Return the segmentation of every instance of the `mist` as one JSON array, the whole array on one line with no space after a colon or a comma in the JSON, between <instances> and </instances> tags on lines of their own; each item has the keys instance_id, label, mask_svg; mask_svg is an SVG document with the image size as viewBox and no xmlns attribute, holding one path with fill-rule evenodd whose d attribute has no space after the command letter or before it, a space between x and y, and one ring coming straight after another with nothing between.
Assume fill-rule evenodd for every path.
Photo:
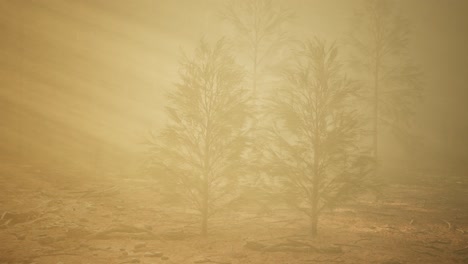
<instances>
[{"instance_id":1,"label":"mist","mask_svg":"<svg viewBox=\"0 0 468 264\"><path fill-rule=\"evenodd\" d=\"M413 0L409 1L309 0L274 1L158 0L118 1L94 0L63 1L55 0L30 1L0 0L0 263L122 263L198 263L321 263L464 263L467 259L466 175L468 122L468 54L467 47L468 3L461 1ZM381 14L375 25L366 20L366 10ZM391 243L410 244L406 251ZM388 26L388 35L376 33Z\"/></svg>"}]
</instances>

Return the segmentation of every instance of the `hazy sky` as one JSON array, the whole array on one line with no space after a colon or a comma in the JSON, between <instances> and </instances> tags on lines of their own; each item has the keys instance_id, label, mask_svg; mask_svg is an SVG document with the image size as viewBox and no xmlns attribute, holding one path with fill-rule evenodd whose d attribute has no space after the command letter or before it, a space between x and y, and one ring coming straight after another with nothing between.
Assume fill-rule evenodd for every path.
<instances>
[{"instance_id":1,"label":"hazy sky","mask_svg":"<svg viewBox=\"0 0 468 264\"><path fill-rule=\"evenodd\" d=\"M0 0L0 89L1 131L3 154L13 153L17 141L33 148L55 153L50 155L58 158L62 153L55 146L69 145L88 152L82 136L104 142L122 151L133 151L148 129L163 124L164 90L169 89L177 79L177 65L181 49L190 54L200 37L215 39L229 33L220 20L217 11L226 1L208 0L131 0ZM467 159L468 153L464 148L468 131L468 53L467 48L468 2L461 0L399 0L398 3L413 25L412 55L425 72L425 100L418 108L416 122L423 139L431 150L451 159ZM349 18L360 1L342 0L284 0L283 4L295 11L296 17L290 31L301 38L317 35L331 40L341 40L348 27Z\"/></svg>"}]
</instances>

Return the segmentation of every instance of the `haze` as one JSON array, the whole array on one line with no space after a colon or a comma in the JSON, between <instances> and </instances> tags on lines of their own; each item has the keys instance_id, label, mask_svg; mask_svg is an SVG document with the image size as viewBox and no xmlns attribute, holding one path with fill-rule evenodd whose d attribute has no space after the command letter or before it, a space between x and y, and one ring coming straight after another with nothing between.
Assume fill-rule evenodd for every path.
<instances>
[{"instance_id":1,"label":"haze","mask_svg":"<svg viewBox=\"0 0 468 264\"><path fill-rule=\"evenodd\" d=\"M404 241L415 232L425 232L425 246L434 241L439 250L426 249L393 254L382 249L389 240L376 235L375 244L384 243L374 252L386 252L382 255L369 253L374 246L340 246L339 260L345 263L365 263L367 253L375 263L463 263L468 259L466 248L468 230L466 207L467 166L468 100L468 2L460 0L393 0L401 16L407 18L410 31L405 53L421 74L421 99L411 103L410 135L403 144L388 130L382 129L379 139L378 171L379 183L390 186L380 203L367 196L348 206L338 207L336 219L327 214L319 225L319 240L311 240L310 245L323 248L307 255L289 250L266 257L241 244L253 238L268 245L263 239L294 234L308 228L309 222L298 216L291 217L284 207L273 209L264 220L270 225L268 231L249 238L243 234L256 231L255 225L245 219L258 217L247 200L246 212L237 208L228 213L240 227L230 226L225 215L214 218L209 240L197 236L200 223L196 209L182 206L157 207L163 187L152 181L160 174L148 171L148 140L162 131L172 119L166 108L171 105L167 96L182 82L181 71L185 54L192 59L202 39L212 46L222 37L231 42L233 58L245 72L244 87L252 84L253 66L236 42L241 37L223 16L223 10L230 1L194 0L75 0L0 0L0 194L0 255L0 263L80 263L125 263L134 259L148 264L154 258L142 255L165 251L156 260L177 263L203 263L189 257L193 254L216 263L301 263L329 262L337 258L322 253L341 244L350 244L363 238L357 235L372 227L375 232L387 232L385 225L400 230L397 241ZM85 251L65 251L83 240L70 241L66 250L57 246L55 252L76 253L76 257L61 259L65 254L48 258L38 237L40 232L55 237L66 231L33 226L42 222L31 222L50 208L57 208L61 219L94 217L86 210L75 216L74 212L83 199L104 211L112 223L120 221L128 227L133 216L137 216L141 229L152 230L148 240L124 236L125 243L108 237L110 250L102 242L88 243L102 249L98 255ZM335 42L339 50L340 65L346 65L350 49L347 45L353 14L364 1L352 0L286 0L272 2L291 11L291 19L279 28L295 42L321 38L327 45ZM279 83L275 70L282 67L281 60L288 58L287 47L270 56L258 79L259 89L269 97L269 89ZM195 219L193 232L184 230L194 236L165 248L163 242L150 240L152 235L180 228L169 225L176 220ZM129 251L142 242L147 251L134 251L129 258L116 257L120 248ZM365 217L366 206L380 208L376 214L391 214L391 218ZM352 220L357 229L343 231L337 230L351 217L343 211L361 218ZM106 231L105 227L90 220L89 234ZM149 213L176 210L169 220ZM209 257L229 250L244 257ZM74 205L65 209L53 203L58 199ZM141 213L139 208L154 200L151 211ZM153 219L159 219L169 227L156 228ZM292 231L276 223L288 219ZM357 77L345 66L343 75ZM79 198L68 196L75 191L83 191ZM335 242L328 234L343 234ZM218 241L220 248L212 249L208 244ZM14 217L20 214L29 214L24 221ZM438 211L429 216L417 214L427 211ZM445 201L436 200L442 193ZM40 196L41 190L51 195ZM73 227L61 225L69 231ZM22 247L28 252L18 253ZM28 228L36 230L29 235ZM201 242L200 248L191 252Z\"/></svg>"}]
</instances>

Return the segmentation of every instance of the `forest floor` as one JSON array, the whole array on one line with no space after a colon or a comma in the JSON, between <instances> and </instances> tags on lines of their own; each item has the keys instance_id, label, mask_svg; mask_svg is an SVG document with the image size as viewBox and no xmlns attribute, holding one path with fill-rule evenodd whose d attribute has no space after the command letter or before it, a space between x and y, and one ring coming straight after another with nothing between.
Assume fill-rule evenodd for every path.
<instances>
[{"instance_id":1,"label":"forest floor","mask_svg":"<svg viewBox=\"0 0 468 264\"><path fill-rule=\"evenodd\" d=\"M210 220L210 235L204 238L197 235L199 224L197 215L190 211L161 206L156 198L158 188L152 181L117 177L94 178L77 175L65 176L60 172L46 171L31 167L3 164L0 173L0 263L70 264L75 263L216 263L220 264L253 263L376 263L387 264L410 263L468 263L468 180L452 177L444 179L427 176L422 180L411 182L398 181L389 183L384 190L384 196L378 200L367 198L326 213L321 217L318 237L312 240L307 238L308 220L295 212L280 208L270 211L250 210L220 214Z\"/></svg>"}]
</instances>

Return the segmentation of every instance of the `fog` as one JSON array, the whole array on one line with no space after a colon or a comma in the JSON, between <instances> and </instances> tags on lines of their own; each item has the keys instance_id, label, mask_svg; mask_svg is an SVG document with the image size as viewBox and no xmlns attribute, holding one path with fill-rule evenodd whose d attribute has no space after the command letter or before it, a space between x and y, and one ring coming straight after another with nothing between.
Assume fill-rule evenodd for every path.
<instances>
[{"instance_id":1,"label":"fog","mask_svg":"<svg viewBox=\"0 0 468 264\"><path fill-rule=\"evenodd\" d=\"M221 37L225 31L217 12L222 5L221 1L134 1L40 1L36 2L2 1L1 81L2 123L2 155L6 158L23 156L29 162L59 158L58 163L69 162L86 164L90 153L100 151L103 157L117 153L134 156L138 151L138 144L147 131L163 123L164 90L169 89L177 79L177 63L181 49L188 51L203 36L210 39ZM424 99L417 107L417 114L414 121L423 139L427 163L443 168L456 167L463 170L463 163L468 155L463 143L468 124L466 116L466 59L465 12L468 6L461 1L414 1L400 1L401 9L410 17L412 25L411 53L424 72ZM343 38L355 1L292 1L287 4L296 14L290 30L302 37L320 36L332 40ZM103 144L107 150L97 150L97 144Z\"/></svg>"},{"instance_id":2,"label":"fog","mask_svg":"<svg viewBox=\"0 0 468 264\"><path fill-rule=\"evenodd\" d=\"M273 1L273 6L286 8L289 18L277 28L288 38L283 47L265 56L265 60L254 67L240 35L224 15L231 1L203 0L115 0L53 0L31 1L0 0L0 173L3 196L0 203L0 240L8 241L25 230L1 220L10 215L25 213L37 202L39 191L58 181L66 185L83 184L84 195L78 199L103 198L126 208L135 208L149 200L159 201L165 187L156 181L168 173L148 165L148 160L161 159L152 155L148 142L181 148L159 136L174 120L166 107L183 108L169 99L179 86L184 86L185 58L191 58L194 64L203 60L194 55L202 40L215 50L215 43L224 36L235 63L244 72L242 85L250 93L253 78L260 98L270 98L283 81L278 73L288 66L298 42L320 38L327 45L336 44L342 76L364 82L348 63L353 52L348 40L354 27L353 16L363 5L363 0L307 0ZM409 211L439 210L440 215L430 216L445 229L448 223L449 235L423 221L418 226L417 215L404 211L409 216L382 221L388 225L411 224L401 232L427 224L421 232L436 229L429 240L447 242L440 250L429 254L413 252L408 263L460 263L468 259L466 250L454 257L445 251L455 251L467 245L467 215L459 212L464 205L468 154L466 139L468 132L468 53L467 47L468 2L460 0L394 0L393 4L398 15L404 18L409 31L405 42L404 60L392 59L399 63L411 62L418 71L419 99L410 102L406 137L399 138L383 125L379 126L378 149L368 152L375 160L374 176L379 185L391 185L390 191L382 190L392 199L380 201L382 210L393 215L402 215L386 207L386 202L408 204L421 195L418 205L424 201L424 209L404 208ZM28 239L17 241L10 246L0 244L0 263L58 263L60 257L50 259L16 252L25 242L32 249L36 247ZM239 172L246 175L263 174L275 178L276 172L268 172L273 165L254 160L255 155L275 146L258 139L257 151L251 149L240 155L251 161L234 165L250 170ZM296 263L304 260L290 252L265 258L255 254L248 262L250 253L242 252L247 257L218 260L207 256L201 259L222 263ZM363 110L363 128L369 133L356 140L365 152L372 148L372 109ZM226 248L233 248L247 240L227 225L232 234L217 230L213 223L212 239L221 237ZM313 240L311 245L331 243L350 243L345 239L332 240L320 231L327 228L326 222L338 227L343 219L326 215L322 225L319 221L319 241ZM169 256L178 247L187 253L197 242L191 241L173 245L164 253L172 263L194 263L194 259ZM112 254L95 256L80 251L76 254L90 263L125 263L126 258L113 259ZM259 124L245 116L247 127L259 126L272 131L278 117L261 117ZM344 246L340 261L347 263L365 263L359 250L352 251L347 259L348 247ZM203 209L171 205L163 208L177 211L175 219L191 218L176 210L204 215ZM399 253L388 262L373 255L374 263L405 263L405 253ZM258 117L258 110L270 114L267 103L257 103L246 112ZM450 200L451 204L425 203L440 193ZM126 181L145 181L144 185L125 190ZM332 230L353 240L360 231L338 231ZM268 223L282 220L288 213L273 213ZM143 224L152 225L151 213L138 216ZM121 191L118 197L108 197L106 189L115 187ZM63 196L56 185L50 189L52 200ZM332 263L333 259L314 255L310 261ZM357 226L374 226L380 231L382 225L354 220ZM140 200L130 194L150 185ZM229 215L243 223L245 219L234 213L243 210L237 208ZM360 212L356 204L338 210ZM288 141L295 137L294 130L283 134ZM363 102L353 101L349 107L361 108ZM366 206L376 206L372 199L365 196ZM215 253L203 247L196 254ZM297 227L308 231L309 221ZM62 263L81 263L78 257ZM107 210L104 202L91 201ZM277 234L286 236L291 234L282 229ZM72 212L62 211L63 217L72 216ZM255 230L251 224L247 224L245 231ZM161 230L153 226L152 236ZM455 212L452 219L444 210ZM251 205L243 200L248 213ZM28 205L28 194L35 200ZM148 264L134 253L134 258ZM392 101L398 108L401 101ZM256 196L245 199L262 200ZM271 136L257 136L266 140ZM233 131L228 135L244 133ZM224 142L219 148L228 148ZM148 242L145 247L155 246ZM317 250L322 253L329 248Z\"/></svg>"}]
</instances>

